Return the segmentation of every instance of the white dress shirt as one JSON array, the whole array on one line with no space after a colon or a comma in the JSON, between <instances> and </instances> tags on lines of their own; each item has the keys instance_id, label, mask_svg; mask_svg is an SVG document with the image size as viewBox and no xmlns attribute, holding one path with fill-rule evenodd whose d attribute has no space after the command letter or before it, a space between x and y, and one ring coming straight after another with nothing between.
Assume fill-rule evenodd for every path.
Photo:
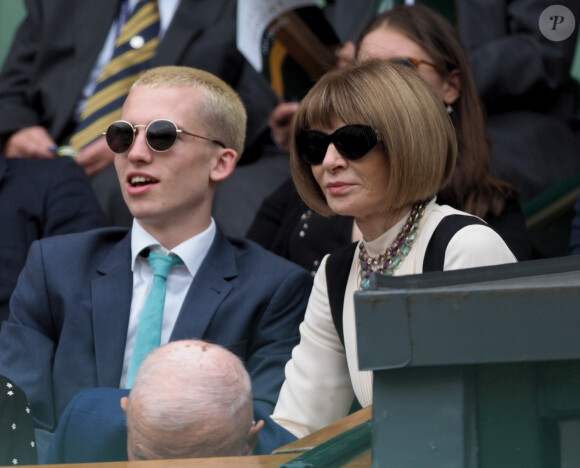
<instances>
[{"instance_id":1,"label":"white dress shirt","mask_svg":"<svg viewBox=\"0 0 580 468\"><path fill-rule=\"evenodd\" d=\"M161 345L166 344L169 340L186 295L195 277L213 242L216 232L216 226L213 218L208 229L178 245L170 251L166 249L152 236L134 219L131 234L131 245L133 280L133 291L120 387L125 389L127 374L132 355L139 318L153 281L153 271L147 259L139 255L146 248L166 255L172 253L180 257L185 264L173 266L168 276L161 337Z\"/></svg>"}]
</instances>

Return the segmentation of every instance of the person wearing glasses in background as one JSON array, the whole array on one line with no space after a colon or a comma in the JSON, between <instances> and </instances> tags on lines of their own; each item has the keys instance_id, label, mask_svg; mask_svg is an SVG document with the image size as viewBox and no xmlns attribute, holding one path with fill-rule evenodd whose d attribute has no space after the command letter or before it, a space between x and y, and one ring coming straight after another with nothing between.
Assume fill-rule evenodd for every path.
<instances>
[{"instance_id":1,"label":"person wearing glasses in background","mask_svg":"<svg viewBox=\"0 0 580 468\"><path fill-rule=\"evenodd\" d=\"M516 189L490 175L491 150L486 132L484 112L478 96L467 55L450 23L441 16L425 6L400 6L379 15L366 26L356 45L356 60L362 61L374 58L397 61L411 67L431 85L447 108L457 136L458 156L456 167L448 184L437 193L438 201L482 218L499 233L519 261L531 259L532 247ZM246 236L280 255L302 265L314 274L324 255L360 238L360 234L351 217L334 216L329 218L318 215L301 201L290 179L264 201ZM278 128L276 134L282 134L282 128Z\"/></svg>"},{"instance_id":2,"label":"person wearing glasses in background","mask_svg":"<svg viewBox=\"0 0 580 468\"><path fill-rule=\"evenodd\" d=\"M372 403L372 373L358 371L353 292L368 287L372 272L389 276L421 273L428 270L449 270L515 262L515 257L498 234L478 218L437 202L435 196L453 175L457 154L457 143L451 120L440 98L415 71L404 65L372 60L327 73L314 86L301 103L293 125L291 148L291 170L298 192L312 210L326 216L335 214L354 217L363 239L324 258L316 274L304 321L300 327L300 341L285 369L286 377L272 419L298 437L302 437L347 415L355 397L363 408Z\"/></svg>"},{"instance_id":3,"label":"person wearing glasses in background","mask_svg":"<svg viewBox=\"0 0 580 468\"><path fill-rule=\"evenodd\" d=\"M232 173L244 145L246 114L240 98L226 83L210 73L187 67L172 66L149 69L135 82L123 107L122 120L111 124L105 135L113 157L124 198L134 218L132 228L106 228L77 235L59 236L34 243L12 299L10 314L0 333L0 372L22 387L30 399L39 441L39 461L43 463L41 440L47 440L54 429L65 406L81 390L92 387L130 387L141 335L141 313L153 280L152 262L160 259L176 261L167 276L165 297L161 302L162 324L151 327L160 334L156 345L187 338L198 338L224 346L242 359L252 379L254 403L269 413L275 404L284 377L283 369L299 336L298 331L311 287L311 278L305 270L245 240L225 238L211 216L212 201L218 185Z\"/></svg>"}]
</instances>

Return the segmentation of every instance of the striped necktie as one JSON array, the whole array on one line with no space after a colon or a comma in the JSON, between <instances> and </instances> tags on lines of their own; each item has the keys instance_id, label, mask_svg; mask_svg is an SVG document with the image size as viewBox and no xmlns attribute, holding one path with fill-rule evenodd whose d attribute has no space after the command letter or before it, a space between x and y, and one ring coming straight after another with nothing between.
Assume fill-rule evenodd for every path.
<instances>
[{"instance_id":1,"label":"striped necktie","mask_svg":"<svg viewBox=\"0 0 580 468\"><path fill-rule=\"evenodd\" d=\"M152 251L148 254L147 259L151 266L153 271L153 283L140 316L127 378L127 388L131 388L137 373L138 369L145 358L152 350L160 346L164 308L165 304L166 290L166 281L170 271L174 265L183 264L183 262L178 256L168 256Z\"/></svg>"},{"instance_id":2,"label":"striped necktie","mask_svg":"<svg viewBox=\"0 0 580 468\"><path fill-rule=\"evenodd\" d=\"M110 61L105 67L92 96L87 101L86 107L81 115L79 123L74 134L71 138L70 145L79 150L98 138L112 122L120 119L122 106L132 84L144 70L149 67L159 42L159 14L157 0L139 0L129 17L122 27L116 40L114 52Z\"/></svg>"}]
</instances>

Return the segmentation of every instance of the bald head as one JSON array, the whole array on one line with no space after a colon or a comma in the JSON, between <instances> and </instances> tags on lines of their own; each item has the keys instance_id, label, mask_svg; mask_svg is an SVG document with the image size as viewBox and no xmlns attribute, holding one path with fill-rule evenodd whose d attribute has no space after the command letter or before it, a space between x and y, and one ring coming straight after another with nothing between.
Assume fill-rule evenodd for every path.
<instances>
[{"instance_id":1,"label":"bald head","mask_svg":"<svg viewBox=\"0 0 580 468\"><path fill-rule=\"evenodd\" d=\"M128 453L131 460L205 457L239 455L250 453L257 440L257 434L252 425L253 414L250 378L241 361L233 354L221 346L193 340L172 342L153 351L141 365L128 399L122 402L127 415L128 431Z\"/></svg>"}]
</instances>

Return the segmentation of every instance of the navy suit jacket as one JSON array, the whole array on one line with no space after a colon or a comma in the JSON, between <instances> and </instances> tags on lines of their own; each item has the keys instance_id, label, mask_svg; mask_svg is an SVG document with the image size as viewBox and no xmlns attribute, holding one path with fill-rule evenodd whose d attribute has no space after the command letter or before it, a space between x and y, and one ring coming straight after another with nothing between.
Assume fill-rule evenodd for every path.
<instances>
[{"instance_id":1,"label":"navy suit jacket","mask_svg":"<svg viewBox=\"0 0 580 468\"><path fill-rule=\"evenodd\" d=\"M25 263L29 248L33 241L44 237L87 230L106 226L106 219L96 199L88 178L80 167L74 162L68 159L56 160L40 160L8 159L0 153L0 323L8 318L10 296L16 285L18 276Z\"/></svg>"},{"instance_id":2,"label":"navy suit jacket","mask_svg":"<svg viewBox=\"0 0 580 468\"><path fill-rule=\"evenodd\" d=\"M76 109L84 87L102 49L112 24L117 17L120 0L25 0L27 15L17 31L0 77L0 139L24 127L40 125L45 127L58 144L66 143L74 129ZM170 65L183 65L203 69L220 77L239 93L248 113L247 147L254 144L259 136L268 130L268 119L271 111L277 103L277 97L264 77L254 70L238 50L236 44L236 2L232 0L180 0L177 10L158 47L151 66ZM246 157L241 160L242 165L248 161Z\"/></svg>"},{"instance_id":3,"label":"navy suit jacket","mask_svg":"<svg viewBox=\"0 0 580 468\"><path fill-rule=\"evenodd\" d=\"M129 390L106 388L84 390L76 395L66 408L55 432L48 455L47 463L51 464L72 463L86 463L124 461L128 460L127 449L127 435L126 416L120 406L120 399L129 394ZM259 435L259 441L254 450L254 455L262 455L269 454L274 450L295 440L296 437L273 421L262 409L259 405L254 405L254 417L255 421L264 420L265 424Z\"/></svg>"},{"instance_id":4,"label":"navy suit jacket","mask_svg":"<svg viewBox=\"0 0 580 468\"><path fill-rule=\"evenodd\" d=\"M30 401L37 428L53 431L67 403L81 390L93 387L119 387L132 295L132 274L130 266L130 232L122 228L105 228L84 233L52 237L34 242L10 303L10 316L0 331L0 373L9 377L25 391ZM224 346L242 359L251 377L255 404L261 404L265 412L272 412L284 377L284 367L299 339L298 327L303 317L311 287L311 278L308 272L249 241L241 239L227 239L218 229L215 239L189 289L169 340L198 338Z\"/></svg>"}]
</instances>

